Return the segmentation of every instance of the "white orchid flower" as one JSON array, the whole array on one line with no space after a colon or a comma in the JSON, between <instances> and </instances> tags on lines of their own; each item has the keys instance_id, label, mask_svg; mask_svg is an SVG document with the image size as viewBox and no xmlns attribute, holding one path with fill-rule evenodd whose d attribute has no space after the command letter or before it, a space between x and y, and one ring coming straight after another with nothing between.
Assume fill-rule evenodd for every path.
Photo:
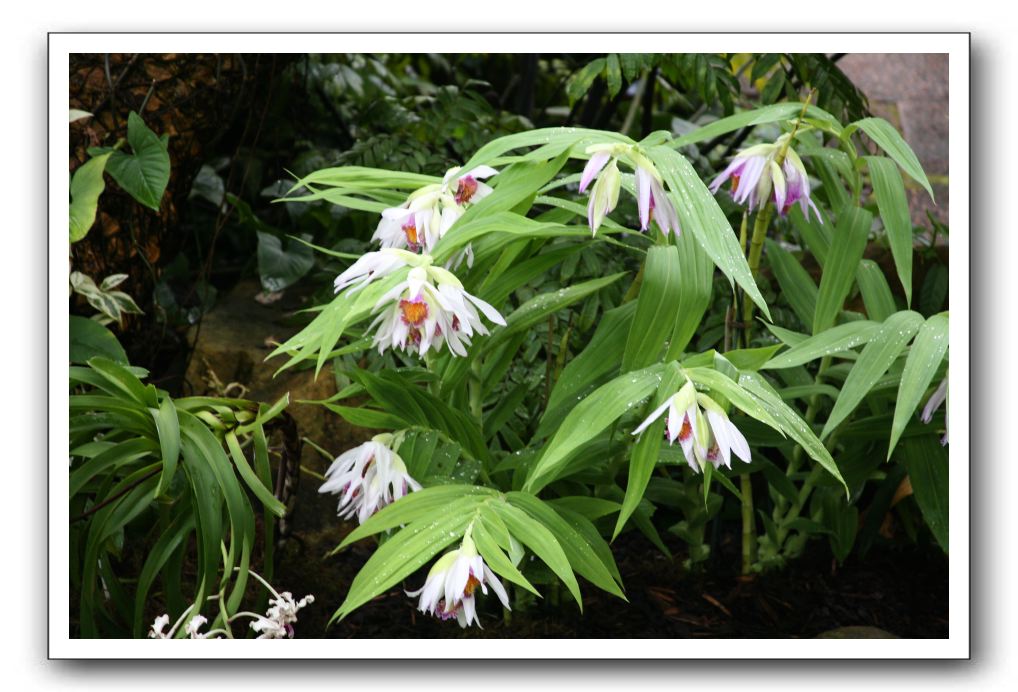
<instances>
[{"instance_id":1,"label":"white orchid flower","mask_svg":"<svg viewBox=\"0 0 1018 692\"><path fill-rule=\"evenodd\" d=\"M373 341L381 353L387 348L398 348L405 351L426 354L429 350L439 352L445 343L453 355L464 356L474 334L489 334L488 330L481 320L478 310L493 323L505 326L505 320L495 308L486 302L466 292L457 278L450 271L429 265L411 269L406 280L399 283L381 298L374 308L383 310L368 329L378 328Z\"/></svg>"},{"instance_id":2,"label":"white orchid flower","mask_svg":"<svg viewBox=\"0 0 1018 692\"><path fill-rule=\"evenodd\" d=\"M425 186L411 193L401 206L383 210L381 219L372 238L384 248L406 249L414 253L431 253L437 243L460 217L469 205L477 202L492 193L492 188L480 181L497 174L497 170L488 166L478 166L465 172L459 167L448 169L441 182ZM451 266L455 266L465 258L472 266L473 252L464 251L452 259Z\"/></svg>"},{"instance_id":3,"label":"white orchid flower","mask_svg":"<svg viewBox=\"0 0 1018 692\"><path fill-rule=\"evenodd\" d=\"M616 162L622 160L634 168L636 195L642 231L646 231L653 219L664 235L673 232L678 236L681 232L677 212L663 186L663 180L654 163L643 154L637 146L620 144L596 144L585 149L591 156L581 176L579 191L584 192L592 180L597 179L591 191L588 206L588 224L595 235L604 219L617 205L621 184L621 176Z\"/></svg>"},{"instance_id":4,"label":"white orchid flower","mask_svg":"<svg viewBox=\"0 0 1018 692\"><path fill-rule=\"evenodd\" d=\"M319 489L319 493L333 493L340 496L338 511L340 517L347 519L356 516L359 523L363 523L378 510L396 501L412 491L420 490L422 486L410 476L403 460L393 448L395 439L391 434L383 433L337 457L326 472L326 481Z\"/></svg>"},{"instance_id":5,"label":"white orchid flower","mask_svg":"<svg viewBox=\"0 0 1018 692\"><path fill-rule=\"evenodd\" d=\"M475 592L478 586L485 595L489 585L506 609L510 609L508 596L501 582L485 564L482 557L477 553L468 529L459 548L448 552L436 561L427 575L424 585L419 590L406 592L409 597L420 597L419 610L445 620L456 618L461 627L465 628L472 623L480 624L476 609Z\"/></svg>"},{"instance_id":6,"label":"white orchid flower","mask_svg":"<svg viewBox=\"0 0 1018 692\"><path fill-rule=\"evenodd\" d=\"M748 443L743 435L729 419L723 408L705 394L696 392L695 387L690 380L684 386L650 414L631 434L638 435L667 411L666 434L670 444L679 441L688 465L696 472L700 472L708 461L716 467L722 465L730 469L732 453L747 463L751 461L751 454Z\"/></svg>"}]
</instances>

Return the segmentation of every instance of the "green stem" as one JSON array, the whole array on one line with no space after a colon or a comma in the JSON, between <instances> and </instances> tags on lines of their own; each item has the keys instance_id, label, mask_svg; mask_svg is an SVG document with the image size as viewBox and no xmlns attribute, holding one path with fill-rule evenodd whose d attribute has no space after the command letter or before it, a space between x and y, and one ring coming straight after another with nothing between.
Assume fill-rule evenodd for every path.
<instances>
[{"instance_id":1,"label":"green stem","mask_svg":"<svg viewBox=\"0 0 1018 692\"><path fill-rule=\"evenodd\" d=\"M471 364L471 371L472 375L469 381L469 405L471 414L480 422L483 422L482 415L482 381L481 362L476 356Z\"/></svg>"},{"instance_id":2,"label":"green stem","mask_svg":"<svg viewBox=\"0 0 1018 692\"><path fill-rule=\"evenodd\" d=\"M742 544L742 574L749 574L756 559L757 549L756 532L751 479L748 473L740 477L741 492ZM750 242L748 262L754 282L758 276L763 244L772 214L772 207L768 202L756 217ZM748 348L751 340L752 317L755 307L751 297L747 294L743 298L743 308L742 329L744 346ZM746 217L744 217L739 239L744 246L746 231Z\"/></svg>"},{"instance_id":3,"label":"green stem","mask_svg":"<svg viewBox=\"0 0 1018 692\"><path fill-rule=\"evenodd\" d=\"M754 224L752 236L750 241L748 262L754 282L758 276L764 242L773 211L772 207L769 202L757 215ZM755 308L755 304L750 296L746 294L743 301L743 318L742 316L744 339L744 346L748 348L750 344L751 334L751 325Z\"/></svg>"},{"instance_id":4,"label":"green stem","mask_svg":"<svg viewBox=\"0 0 1018 692\"><path fill-rule=\"evenodd\" d=\"M749 574L756 561L756 539L754 509L751 478L749 473L745 473L740 476L740 490L742 497L741 505L742 525L742 574Z\"/></svg>"},{"instance_id":5,"label":"green stem","mask_svg":"<svg viewBox=\"0 0 1018 692\"><path fill-rule=\"evenodd\" d=\"M643 99L643 96L648 83L649 71L645 70L642 75L636 93L633 97L626 115L621 131L622 135L627 135L635 120L635 116Z\"/></svg>"}]
</instances>

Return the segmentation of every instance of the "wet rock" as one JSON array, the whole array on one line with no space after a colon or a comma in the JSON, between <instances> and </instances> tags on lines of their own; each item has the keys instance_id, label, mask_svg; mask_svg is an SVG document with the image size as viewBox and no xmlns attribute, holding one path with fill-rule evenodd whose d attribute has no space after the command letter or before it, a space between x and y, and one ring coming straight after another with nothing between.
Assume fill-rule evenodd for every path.
<instances>
[{"instance_id":1,"label":"wet rock","mask_svg":"<svg viewBox=\"0 0 1018 692\"><path fill-rule=\"evenodd\" d=\"M868 626L845 626L826 631L816 636L816 638L833 639L890 639L899 638L898 636L876 627Z\"/></svg>"}]
</instances>

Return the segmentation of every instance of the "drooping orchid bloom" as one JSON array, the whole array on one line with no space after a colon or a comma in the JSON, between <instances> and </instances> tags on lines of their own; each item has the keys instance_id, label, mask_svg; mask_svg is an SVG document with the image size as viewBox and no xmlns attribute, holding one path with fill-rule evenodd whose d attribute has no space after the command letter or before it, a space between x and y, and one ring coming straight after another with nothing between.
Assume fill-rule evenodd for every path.
<instances>
[{"instance_id":1,"label":"drooping orchid bloom","mask_svg":"<svg viewBox=\"0 0 1018 692\"><path fill-rule=\"evenodd\" d=\"M707 395L696 391L692 382L688 380L685 385L650 414L631 434L638 435L667 412L666 436L670 444L679 441L688 465L696 472L700 472L708 461L716 467L723 465L730 469L732 453L747 463L752 459L748 443L740 431L729 419L723 408Z\"/></svg>"},{"instance_id":2,"label":"drooping orchid bloom","mask_svg":"<svg viewBox=\"0 0 1018 692\"><path fill-rule=\"evenodd\" d=\"M410 194L405 202L398 207L384 209L372 240L378 241L382 248L406 249L414 253L431 253L438 242L469 206L490 195L493 189L481 181L497 174L497 170L488 166L478 166L465 172L459 167L447 170L442 182L424 186ZM472 252L466 252L452 262L454 267L464 257L472 265Z\"/></svg>"},{"instance_id":3,"label":"drooping orchid bloom","mask_svg":"<svg viewBox=\"0 0 1018 692\"><path fill-rule=\"evenodd\" d=\"M422 587L415 591L406 591L409 597L419 597L419 612L431 614L442 620L456 619L461 627L465 628L472 623L480 624L476 609L475 592L478 586L485 595L489 585L506 609L510 609L508 597L504 587L477 552L468 529L459 548L447 553L437 560L430 570Z\"/></svg>"},{"instance_id":4,"label":"drooping orchid bloom","mask_svg":"<svg viewBox=\"0 0 1018 692\"><path fill-rule=\"evenodd\" d=\"M494 323L505 327L506 321L495 308L486 302L466 292L457 278L450 272L438 267L428 266L412 268L406 280L398 284L381 298L375 307L382 310L368 329L378 328L373 341L381 353L387 348L395 348L424 355L430 350L437 352L446 344L453 355L464 356L474 334L489 334L477 310Z\"/></svg>"},{"instance_id":5,"label":"drooping orchid bloom","mask_svg":"<svg viewBox=\"0 0 1018 692\"><path fill-rule=\"evenodd\" d=\"M709 189L715 194L726 181L731 180L732 197L736 203L746 205L750 211L761 209L772 195L775 207L783 217L793 205L798 203L805 217L809 218L809 208L813 208L818 220L823 223L819 213L811 198L809 179L801 160L792 147L787 145L791 135L785 134L772 144L760 144L749 147L739 152L725 169L715 178ZM777 159L783 148L785 152L782 164L778 164Z\"/></svg>"},{"instance_id":6,"label":"drooping orchid bloom","mask_svg":"<svg viewBox=\"0 0 1018 692\"><path fill-rule=\"evenodd\" d=\"M589 196L588 209L588 223L594 235L606 216L617 206L621 185L621 176L617 164L620 159L633 168L635 177L635 189L642 231L647 231L652 220L656 221L663 234L673 232L677 235L681 233L677 213L663 186L663 181L653 162L641 153L637 146L620 144L599 144L588 147L586 151L591 156L582 173L579 189L581 193L595 180Z\"/></svg>"},{"instance_id":7,"label":"drooping orchid bloom","mask_svg":"<svg viewBox=\"0 0 1018 692\"><path fill-rule=\"evenodd\" d=\"M345 518L357 517L360 524L380 509L398 500L410 492L422 489L421 485L410 476L402 459L393 448L395 437L391 434L383 433L337 457L326 472L326 481L319 489L319 493L333 493L340 496L338 511L340 517Z\"/></svg>"}]
</instances>

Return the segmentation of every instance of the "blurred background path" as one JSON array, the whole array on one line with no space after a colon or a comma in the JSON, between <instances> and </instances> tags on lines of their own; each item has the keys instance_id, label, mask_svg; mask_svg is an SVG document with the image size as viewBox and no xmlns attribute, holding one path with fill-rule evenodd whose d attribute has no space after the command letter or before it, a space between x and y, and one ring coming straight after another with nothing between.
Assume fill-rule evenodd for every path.
<instances>
[{"instance_id":1,"label":"blurred background path","mask_svg":"<svg viewBox=\"0 0 1018 692\"><path fill-rule=\"evenodd\" d=\"M935 206L918 185L906 177L913 222L929 228L926 212L931 211L936 218L946 224L948 220L948 125L949 84L948 79L948 56L944 54L848 54L837 64L868 97L873 114L887 119L896 126L916 153L933 186L936 202Z\"/></svg>"}]
</instances>

